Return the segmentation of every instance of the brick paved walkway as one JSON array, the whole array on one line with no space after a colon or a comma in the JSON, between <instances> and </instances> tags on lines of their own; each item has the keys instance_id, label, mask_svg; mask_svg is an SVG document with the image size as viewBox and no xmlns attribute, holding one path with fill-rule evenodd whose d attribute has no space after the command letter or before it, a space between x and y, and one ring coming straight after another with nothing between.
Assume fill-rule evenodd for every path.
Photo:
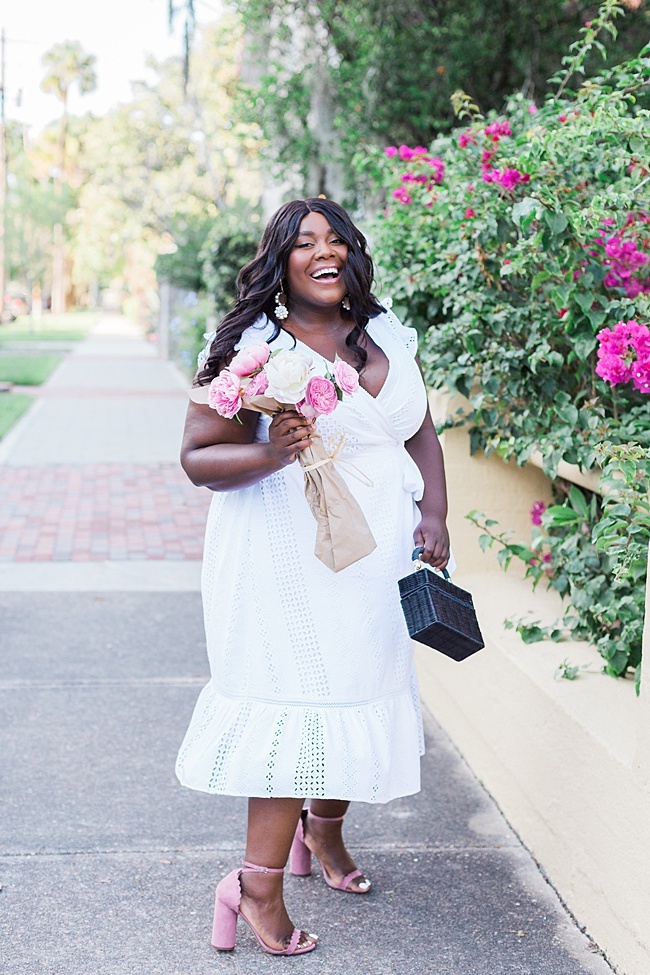
<instances>
[{"instance_id":1,"label":"brick paved walkway","mask_svg":"<svg viewBox=\"0 0 650 975\"><path fill-rule=\"evenodd\" d=\"M211 495L207 490L193 487L177 464L121 464L0 466L0 562L56 561L145 560L200 560L206 515Z\"/></svg>"}]
</instances>

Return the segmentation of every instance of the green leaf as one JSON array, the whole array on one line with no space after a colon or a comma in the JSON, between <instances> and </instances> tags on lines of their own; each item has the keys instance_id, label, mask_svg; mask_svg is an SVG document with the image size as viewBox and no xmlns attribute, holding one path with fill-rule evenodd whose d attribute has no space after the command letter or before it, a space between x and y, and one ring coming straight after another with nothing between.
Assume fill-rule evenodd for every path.
<instances>
[{"instance_id":1,"label":"green leaf","mask_svg":"<svg viewBox=\"0 0 650 975\"><path fill-rule=\"evenodd\" d=\"M563 232L568 225L568 221L565 215L560 211L554 211L546 210L544 216L553 236L557 236Z\"/></svg>"},{"instance_id":2,"label":"green leaf","mask_svg":"<svg viewBox=\"0 0 650 975\"><path fill-rule=\"evenodd\" d=\"M587 502L585 497L581 490L574 484L570 488L569 496L571 504L577 513L581 516L583 520L587 520L589 516L589 511Z\"/></svg>"},{"instance_id":3,"label":"green leaf","mask_svg":"<svg viewBox=\"0 0 650 975\"><path fill-rule=\"evenodd\" d=\"M512 211L512 219L516 226L525 225L533 219L540 219L545 212L545 208L541 202L535 198L531 197L526 197L514 205Z\"/></svg>"}]
</instances>

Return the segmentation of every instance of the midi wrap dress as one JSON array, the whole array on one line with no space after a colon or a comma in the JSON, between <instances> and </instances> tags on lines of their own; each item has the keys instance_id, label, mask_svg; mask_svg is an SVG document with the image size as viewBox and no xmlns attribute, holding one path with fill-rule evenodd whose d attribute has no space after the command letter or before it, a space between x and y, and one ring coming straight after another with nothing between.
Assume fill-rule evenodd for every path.
<instances>
[{"instance_id":1,"label":"midi wrap dress","mask_svg":"<svg viewBox=\"0 0 650 975\"><path fill-rule=\"evenodd\" d=\"M424 750L421 713L413 651L400 604L397 580L412 570L413 532L421 517L416 502L423 496L423 477L403 444L420 429L427 407L426 391L416 360L416 330L403 327L390 310L370 320L367 332L388 358L390 371L376 398L361 388L316 423L326 445L345 441L334 462L363 511L378 546L370 555L335 574L314 556L316 524L304 494L304 474L296 462L244 489L214 493L207 521L202 579L203 608L211 678L200 694L177 759L176 772L183 786L210 793L262 797L316 797L381 803L420 791L420 756ZM237 348L271 339L274 325L264 317L245 332ZM298 347L312 356L316 372L324 374L331 364L299 342ZM255 440L268 441L268 418L259 416ZM271 348L294 347L293 337L282 331Z\"/></svg>"}]
</instances>

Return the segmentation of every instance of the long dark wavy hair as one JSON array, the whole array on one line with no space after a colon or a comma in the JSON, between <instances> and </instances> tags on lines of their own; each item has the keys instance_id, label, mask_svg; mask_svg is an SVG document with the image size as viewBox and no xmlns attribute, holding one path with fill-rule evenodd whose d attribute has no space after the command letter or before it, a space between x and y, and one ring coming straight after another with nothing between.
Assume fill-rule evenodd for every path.
<instances>
[{"instance_id":1,"label":"long dark wavy hair","mask_svg":"<svg viewBox=\"0 0 650 975\"><path fill-rule=\"evenodd\" d=\"M205 385L215 377L224 363L229 361L244 331L264 313L276 327L270 341L277 337L281 327L275 315L275 295L282 290L289 256L299 232L301 221L309 212L317 212L327 218L331 227L348 247L348 257L342 272L350 301L350 312L341 312L355 323L346 338L346 344L355 357L357 371L362 372L367 360L367 352L358 342L370 319L385 310L371 292L374 270L365 237L354 225L345 210L335 202L319 198L287 202L272 216L264 232L255 258L239 272L236 283L238 296L234 308L220 321L207 359L195 378L195 385ZM287 293L289 304L291 295Z\"/></svg>"}]
</instances>

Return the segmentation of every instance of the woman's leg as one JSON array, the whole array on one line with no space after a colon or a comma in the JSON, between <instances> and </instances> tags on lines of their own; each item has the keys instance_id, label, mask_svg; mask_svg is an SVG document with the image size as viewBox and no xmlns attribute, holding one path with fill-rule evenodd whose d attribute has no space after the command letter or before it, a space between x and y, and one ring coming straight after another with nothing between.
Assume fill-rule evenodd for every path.
<instances>
[{"instance_id":1,"label":"woman's leg","mask_svg":"<svg viewBox=\"0 0 650 975\"><path fill-rule=\"evenodd\" d=\"M245 860L251 863L272 868L285 868L298 819L304 800L291 798L250 798L248 806L248 830ZM287 946L293 932L294 925L289 918L283 900L283 875L251 873L242 873L241 880L242 897L240 907L245 917L249 920L260 936L270 947L282 949ZM300 946L315 939L302 932Z\"/></svg>"},{"instance_id":2,"label":"woman's leg","mask_svg":"<svg viewBox=\"0 0 650 975\"><path fill-rule=\"evenodd\" d=\"M345 876L356 868L343 842L341 822L325 822L311 817L307 821L305 829L305 837L309 848L320 860L333 883L340 883ZM345 815L349 806L349 800L334 800L312 799L310 803L310 810L316 816L331 819ZM368 890L360 885L367 884L367 878L361 876L354 879L350 884L350 889Z\"/></svg>"}]
</instances>

